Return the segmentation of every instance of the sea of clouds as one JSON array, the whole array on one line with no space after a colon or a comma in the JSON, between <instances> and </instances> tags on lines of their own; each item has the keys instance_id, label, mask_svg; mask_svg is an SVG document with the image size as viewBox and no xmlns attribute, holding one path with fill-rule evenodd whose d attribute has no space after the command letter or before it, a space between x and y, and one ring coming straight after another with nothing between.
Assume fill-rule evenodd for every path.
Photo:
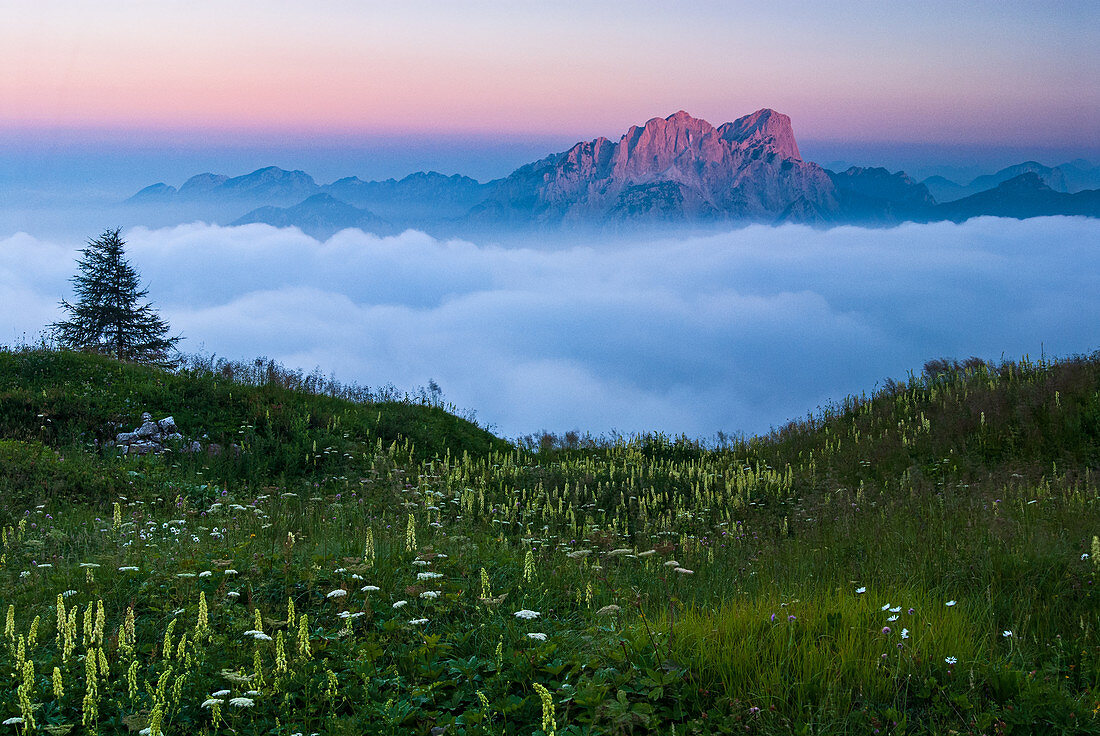
<instances>
[{"instance_id":1,"label":"sea of clouds","mask_svg":"<svg viewBox=\"0 0 1100 736\"><path fill-rule=\"evenodd\" d=\"M880 229L754 226L706 236L596 239L563 237L534 249L437 239L412 230L390 239L347 230L322 243L293 230L266 226L224 227L196 223L165 229L124 231L129 256L161 314L186 338L181 349L240 359L267 356L308 372L317 366L344 382L414 388L435 379L449 402L470 410L505 437L544 430L636 433L653 430L705 438L717 432L757 434L852 393L870 392L886 378L901 379L931 358L979 356L988 359L1069 355L1100 350L1100 220L1058 217L1020 221L991 218ZM0 344L35 339L45 325L59 318L58 299L69 298L79 244L18 234L0 238Z\"/></svg>"}]
</instances>

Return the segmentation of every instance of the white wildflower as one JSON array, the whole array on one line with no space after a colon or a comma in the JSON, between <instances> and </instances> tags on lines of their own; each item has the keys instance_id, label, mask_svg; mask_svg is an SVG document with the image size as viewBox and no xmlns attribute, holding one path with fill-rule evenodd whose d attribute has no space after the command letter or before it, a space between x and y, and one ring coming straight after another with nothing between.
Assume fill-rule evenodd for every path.
<instances>
[{"instance_id":1,"label":"white wildflower","mask_svg":"<svg viewBox=\"0 0 1100 736\"><path fill-rule=\"evenodd\" d=\"M513 614L518 618L529 620L538 618L540 616L539 612L526 609L519 610Z\"/></svg>"},{"instance_id":2,"label":"white wildflower","mask_svg":"<svg viewBox=\"0 0 1100 736\"><path fill-rule=\"evenodd\" d=\"M527 638L539 641L546 641L547 637L546 633L536 632L532 632L527 634Z\"/></svg>"},{"instance_id":3,"label":"white wildflower","mask_svg":"<svg viewBox=\"0 0 1100 736\"><path fill-rule=\"evenodd\" d=\"M347 595L347 591L343 589L335 589L326 594L326 598L338 598L343 597Z\"/></svg>"}]
</instances>

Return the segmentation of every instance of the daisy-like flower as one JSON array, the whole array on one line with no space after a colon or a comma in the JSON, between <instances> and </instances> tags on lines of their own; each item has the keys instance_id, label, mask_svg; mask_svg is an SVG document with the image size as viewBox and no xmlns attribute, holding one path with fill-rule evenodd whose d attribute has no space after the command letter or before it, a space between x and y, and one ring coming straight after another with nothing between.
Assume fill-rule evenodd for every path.
<instances>
[{"instance_id":1,"label":"daisy-like flower","mask_svg":"<svg viewBox=\"0 0 1100 736\"><path fill-rule=\"evenodd\" d=\"M951 665L955 665L958 661L956 657L952 656L947 656L944 661L948 664Z\"/></svg>"},{"instance_id":2,"label":"daisy-like flower","mask_svg":"<svg viewBox=\"0 0 1100 736\"><path fill-rule=\"evenodd\" d=\"M907 628L903 628L900 635L903 640L909 638L909 631Z\"/></svg>"},{"instance_id":3,"label":"daisy-like flower","mask_svg":"<svg viewBox=\"0 0 1100 736\"><path fill-rule=\"evenodd\" d=\"M338 598L343 597L347 595L347 591L343 589L335 589L326 594L326 598Z\"/></svg>"},{"instance_id":4,"label":"daisy-like flower","mask_svg":"<svg viewBox=\"0 0 1100 736\"><path fill-rule=\"evenodd\" d=\"M1013 636L1013 632L1010 630L1004 630L1001 635L1005 638L1009 638Z\"/></svg>"},{"instance_id":5,"label":"daisy-like flower","mask_svg":"<svg viewBox=\"0 0 1100 736\"><path fill-rule=\"evenodd\" d=\"M891 613L899 613L901 610L901 606L896 606L898 607L893 607L889 609Z\"/></svg>"},{"instance_id":6,"label":"daisy-like flower","mask_svg":"<svg viewBox=\"0 0 1100 736\"><path fill-rule=\"evenodd\" d=\"M407 605L408 601L406 600L400 600L395 602L392 606L392 608L397 609Z\"/></svg>"},{"instance_id":7,"label":"daisy-like flower","mask_svg":"<svg viewBox=\"0 0 1100 736\"><path fill-rule=\"evenodd\" d=\"M880 610L885 611L889 610L891 608L891 604L890 603L886 603L886 604L882 606Z\"/></svg>"},{"instance_id":8,"label":"daisy-like flower","mask_svg":"<svg viewBox=\"0 0 1100 736\"><path fill-rule=\"evenodd\" d=\"M518 618L529 620L538 618L540 616L539 612L526 609L519 610L513 614Z\"/></svg>"},{"instance_id":9,"label":"daisy-like flower","mask_svg":"<svg viewBox=\"0 0 1100 736\"><path fill-rule=\"evenodd\" d=\"M856 594L863 594L866 592L867 588L865 587L860 587L855 590Z\"/></svg>"},{"instance_id":10,"label":"daisy-like flower","mask_svg":"<svg viewBox=\"0 0 1100 736\"><path fill-rule=\"evenodd\" d=\"M229 705L236 707L254 707L254 701L252 698L242 697L236 697L229 700Z\"/></svg>"},{"instance_id":11,"label":"daisy-like flower","mask_svg":"<svg viewBox=\"0 0 1100 736\"><path fill-rule=\"evenodd\" d=\"M896 615L892 615L886 619L888 622L892 622L897 621L899 617L895 614Z\"/></svg>"},{"instance_id":12,"label":"daisy-like flower","mask_svg":"<svg viewBox=\"0 0 1100 736\"><path fill-rule=\"evenodd\" d=\"M952 607L956 605L957 601L955 600L950 600L945 603L945 606L950 607Z\"/></svg>"},{"instance_id":13,"label":"daisy-like flower","mask_svg":"<svg viewBox=\"0 0 1100 736\"><path fill-rule=\"evenodd\" d=\"M532 632L525 635L530 639L540 641L546 641L547 637L546 633L536 632Z\"/></svg>"},{"instance_id":14,"label":"daisy-like flower","mask_svg":"<svg viewBox=\"0 0 1100 736\"><path fill-rule=\"evenodd\" d=\"M361 588L361 592L369 592L378 591L381 589L377 586L373 585L366 585Z\"/></svg>"}]
</instances>

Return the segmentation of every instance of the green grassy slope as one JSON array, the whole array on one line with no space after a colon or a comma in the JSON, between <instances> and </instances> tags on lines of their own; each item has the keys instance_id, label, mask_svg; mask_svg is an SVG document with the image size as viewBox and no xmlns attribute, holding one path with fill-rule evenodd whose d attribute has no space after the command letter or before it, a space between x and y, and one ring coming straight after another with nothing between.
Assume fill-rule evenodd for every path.
<instances>
[{"instance_id":1,"label":"green grassy slope","mask_svg":"<svg viewBox=\"0 0 1100 736\"><path fill-rule=\"evenodd\" d=\"M11 624L0 643L0 678L17 684L31 661L31 679L0 694L0 717L27 713L50 725L97 723L102 734L159 724L166 733L325 733L570 734L901 734L1100 733L1100 491L1100 355L1043 363L930 363L924 373L759 437L717 448L655 435L583 448L518 449L437 408L405 404L359 404L266 386L245 386L211 374L175 375L76 354L0 354L0 495L3 499L0 599L11 605ZM238 454L122 458L93 442L107 438L111 421L133 426L142 410L174 415L183 431L243 447ZM133 689L120 677L91 689L87 660L101 657L113 674L137 667ZM92 629L57 629L58 612L75 606ZM97 639L94 609L102 602L109 635ZM232 691L216 712L201 703L222 688ZM50 690L54 666L66 684L65 695ZM227 701L253 691L248 709Z\"/></svg>"}]
</instances>

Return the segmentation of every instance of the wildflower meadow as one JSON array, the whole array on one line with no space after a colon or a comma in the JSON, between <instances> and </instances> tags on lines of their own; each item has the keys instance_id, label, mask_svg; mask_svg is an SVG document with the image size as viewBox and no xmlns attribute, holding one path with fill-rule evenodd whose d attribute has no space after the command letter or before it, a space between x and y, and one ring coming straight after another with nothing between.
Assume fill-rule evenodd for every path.
<instances>
[{"instance_id":1,"label":"wildflower meadow","mask_svg":"<svg viewBox=\"0 0 1100 736\"><path fill-rule=\"evenodd\" d=\"M74 353L29 349L0 351L0 695L0 734L538 734L1100 734L1100 611L1095 586L1100 558L1100 510L1095 473L1100 455L1100 356L1003 363L935 361L907 379L827 407L759 438L541 437L508 442L432 401L304 389L269 374L249 377L201 366L167 371ZM162 454L126 455L108 441L145 413L173 417L184 439Z\"/></svg>"}]
</instances>

